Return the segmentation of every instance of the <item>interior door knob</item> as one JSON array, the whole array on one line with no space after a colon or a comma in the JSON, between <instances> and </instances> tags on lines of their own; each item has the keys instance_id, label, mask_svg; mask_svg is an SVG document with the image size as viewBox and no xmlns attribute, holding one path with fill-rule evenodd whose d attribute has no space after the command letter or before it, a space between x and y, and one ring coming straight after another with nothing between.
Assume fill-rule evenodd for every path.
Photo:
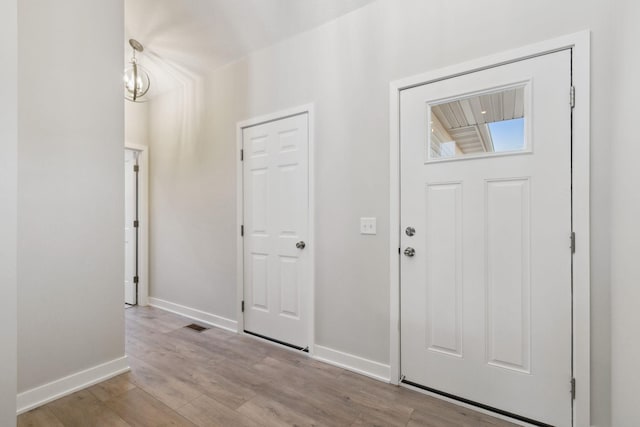
<instances>
[{"instance_id":1,"label":"interior door knob","mask_svg":"<svg viewBox=\"0 0 640 427\"><path fill-rule=\"evenodd\" d=\"M415 249L411 247L407 247L404 251L404 255L408 257L413 257L415 254Z\"/></svg>"},{"instance_id":2,"label":"interior door knob","mask_svg":"<svg viewBox=\"0 0 640 427\"><path fill-rule=\"evenodd\" d=\"M304 249L306 246L305 242L304 241L300 241L296 243L296 248L300 249Z\"/></svg>"}]
</instances>

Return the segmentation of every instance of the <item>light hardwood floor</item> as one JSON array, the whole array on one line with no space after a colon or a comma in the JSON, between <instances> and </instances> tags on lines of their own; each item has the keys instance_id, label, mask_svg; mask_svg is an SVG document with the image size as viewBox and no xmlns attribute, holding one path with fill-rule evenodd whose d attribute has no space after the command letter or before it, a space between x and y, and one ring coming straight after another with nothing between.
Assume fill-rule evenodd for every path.
<instances>
[{"instance_id":1,"label":"light hardwood floor","mask_svg":"<svg viewBox=\"0 0 640 427\"><path fill-rule=\"evenodd\" d=\"M200 333L184 327L192 321L148 306L126 309L126 352L130 358L131 372L78 392L21 415L17 426L76 426L81 427L114 426L419 426L441 427L514 426L509 423L403 388L390 385L313 360L305 356L256 339L213 328Z\"/></svg>"}]
</instances>

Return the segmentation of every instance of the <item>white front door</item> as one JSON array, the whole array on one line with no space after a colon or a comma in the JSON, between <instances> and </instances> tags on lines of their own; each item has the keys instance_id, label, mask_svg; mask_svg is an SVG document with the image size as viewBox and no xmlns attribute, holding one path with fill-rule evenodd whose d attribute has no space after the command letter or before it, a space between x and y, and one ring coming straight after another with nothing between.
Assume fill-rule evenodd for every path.
<instances>
[{"instance_id":1,"label":"white front door","mask_svg":"<svg viewBox=\"0 0 640 427\"><path fill-rule=\"evenodd\" d=\"M570 426L572 421L571 378L572 301L571 202L571 51L567 50L414 87L401 92L401 371L406 382L527 419L556 426Z\"/></svg>"},{"instance_id":2,"label":"white front door","mask_svg":"<svg viewBox=\"0 0 640 427\"><path fill-rule=\"evenodd\" d=\"M309 344L307 303L310 291L308 250L306 250L309 224L308 114L301 114L243 129L244 249L244 330L300 348L306 348Z\"/></svg>"},{"instance_id":3,"label":"white front door","mask_svg":"<svg viewBox=\"0 0 640 427\"><path fill-rule=\"evenodd\" d=\"M124 275L124 302L131 305L137 304L137 287L134 278L137 274L137 229L134 225L134 222L137 218L137 192L136 173L134 168L137 164L137 151L126 149L124 151L125 173L125 212L124 235L125 268Z\"/></svg>"}]
</instances>

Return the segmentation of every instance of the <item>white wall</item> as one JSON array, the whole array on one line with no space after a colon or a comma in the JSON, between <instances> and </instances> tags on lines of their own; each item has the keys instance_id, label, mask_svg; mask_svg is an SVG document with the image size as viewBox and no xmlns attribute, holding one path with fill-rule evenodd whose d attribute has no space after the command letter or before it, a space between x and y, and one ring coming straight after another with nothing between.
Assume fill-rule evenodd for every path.
<instances>
[{"instance_id":1,"label":"white wall","mask_svg":"<svg viewBox=\"0 0 640 427\"><path fill-rule=\"evenodd\" d=\"M236 319L235 294L235 192L234 183L235 165L235 154L235 127L219 127L220 119L229 124L238 116L229 114L236 106L233 102L227 105L214 102L199 106L195 100L196 92L187 87L184 92L168 93L150 104L150 292L151 296L232 319ZM243 88L244 81L240 80L238 85ZM228 144L212 142L225 140Z\"/></svg>"},{"instance_id":2,"label":"white wall","mask_svg":"<svg viewBox=\"0 0 640 427\"><path fill-rule=\"evenodd\" d=\"M456 0L379 0L373 4L309 32L259 52L211 74L203 83L204 102L200 102L192 90L179 90L153 101L150 108L151 172L151 275L153 296L226 317L236 318L235 295L235 122L314 101L316 107L316 340L321 345L383 363L389 360L389 311L388 256L389 200L388 159L389 81L581 30L592 29L592 174L592 424L610 426L611 345L610 340L610 180L611 100L614 36L611 1L591 0L516 2L509 0ZM378 236L360 236L358 221L361 216L378 217Z\"/></svg>"},{"instance_id":3,"label":"white wall","mask_svg":"<svg viewBox=\"0 0 640 427\"><path fill-rule=\"evenodd\" d=\"M16 331L17 308L16 285L16 275L17 173L17 15L17 0L0 1L0 65L0 103L0 344L0 425L9 427L15 425L17 344Z\"/></svg>"},{"instance_id":4,"label":"white wall","mask_svg":"<svg viewBox=\"0 0 640 427\"><path fill-rule=\"evenodd\" d=\"M615 97L610 105L615 106L612 128L611 148L613 154L612 183L612 266L612 407L613 419L612 425L616 427L632 427L640 425L638 386L640 382L640 372L638 365L640 358L640 266L638 259L640 253L640 229L637 222L640 217L640 169L637 164L640 157L640 141L637 134L636 125L640 111L640 107L634 98L640 93L640 59L638 52L640 5L636 0L626 0L622 2L618 27L618 39L615 62L618 66L615 81Z\"/></svg>"},{"instance_id":5,"label":"white wall","mask_svg":"<svg viewBox=\"0 0 640 427\"><path fill-rule=\"evenodd\" d=\"M18 166L18 391L22 392L124 355L123 291L123 160L124 116L121 83L124 23L122 1L101 1L67 0L59 2L44 0L20 0L18 7L18 45L19 49L18 110L19 135Z\"/></svg>"},{"instance_id":6,"label":"white wall","mask_svg":"<svg viewBox=\"0 0 640 427\"><path fill-rule=\"evenodd\" d=\"M148 119L149 103L136 103L128 101L124 101L124 113L125 135L125 142L127 143L148 146L148 142L149 124Z\"/></svg>"}]
</instances>

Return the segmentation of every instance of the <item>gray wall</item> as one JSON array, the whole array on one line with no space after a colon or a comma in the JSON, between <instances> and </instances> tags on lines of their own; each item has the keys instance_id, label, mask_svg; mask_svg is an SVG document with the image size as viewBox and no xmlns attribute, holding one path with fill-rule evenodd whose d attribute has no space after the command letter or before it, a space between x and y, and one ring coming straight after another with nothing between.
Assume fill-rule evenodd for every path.
<instances>
[{"instance_id":1,"label":"gray wall","mask_svg":"<svg viewBox=\"0 0 640 427\"><path fill-rule=\"evenodd\" d=\"M637 386L640 382L640 372L638 365L640 358L640 265L638 261L640 238L640 228L637 223L640 216L640 169L637 164L640 157L640 142L636 128L640 108L636 99L640 91L640 58L638 54L640 3L636 0L624 0L617 25L618 33L615 64L619 65L615 77L614 98L610 106L615 106L615 114L612 118L612 219L612 256L612 379L613 425L617 427L632 427L640 425L638 410L639 399Z\"/></svg>"},{"instance_id":2,"label":"gray wall","mask_svg":"<svg viewBox=\"0 0 640 427\"><path fill-rule=\"evenodd\" d=\"M389 198L388 159L389 81L585 29L592 29L592 167L591 171L592 241L592 410L594 425L610 426L611 349L610 266L612 135L614 70L624 58L615 54L618 34L613 26L620 14L615 2L600 0L545 0L524 2L507 0L432 0L380 0L319 28L259 52L215 72L202 81L154 100L150 107L151 173L151 295L229 318L236 318L235 295L236 195L235 160L236 122L313 101L316 106L316 343L384 363L389 361L389 305L388 261ZM378 236L360 236L358 222L361 215L378 217ZM619 230L620 251L628 249L629 237ZM623 193L617 198L621 211L629 204ZM629 266L620 264L618 275L623 275ZM624 160L621 152L613 160ZM631 287L631 277L624 282Z\"/></svg>"},{"instance_id":3,"label":"gray wall","mask_svg":"<svg viewBox=\"0 0 640 427\"><path fill-rule=\"evenodd\" d=\"M123 161L124 117L121 80L123 51L124 18L122 1L102 1L66 0L58 3L45 0L20 0L18 7L18 45L19 49L18 114L18 392L24 391L124 355L123 292Z\"/></svg>"},{"instance_id":4,"label":"gray wall","mask_svg":"<svg viewBox=\"0 0 640 427\"><path fill-rule=\"evenodd\" d=\"M16 232L17 210L16 206L17 176L17 68L17 0L0 1L0 65L0 103L0 344L0 426L15 426L16 394L16 372L17 354L16 321L17 315L16 278Z\"/></svg>"}]
</instances>

